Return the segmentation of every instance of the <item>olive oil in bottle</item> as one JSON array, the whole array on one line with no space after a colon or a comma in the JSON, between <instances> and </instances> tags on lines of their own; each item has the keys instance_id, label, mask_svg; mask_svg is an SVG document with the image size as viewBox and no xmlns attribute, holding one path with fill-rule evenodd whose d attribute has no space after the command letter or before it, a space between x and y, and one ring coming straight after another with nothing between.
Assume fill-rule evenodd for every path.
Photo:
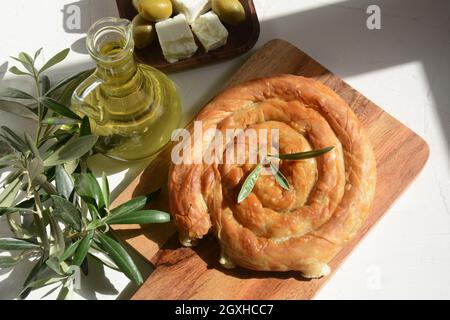
<instances>
[{"instance_id":1,"label":"olive oil in bottle","mask_svg":"<svg viewBox=\"0 0 450 320\"><path fill-rule=\"evenodd\" d=\"M129 20L111 18L104 18L95 23L88 32L87 43L89 52L97 65L95 72L76 89L72 97L72 109L81 116L87 115L90 119L92 132L100 138L96 147L109 157L122 160L136 160L150 157L160 150L170 139L172 131L178 126L180 118L180 100L173 82L165 75L159 71L149 66L136 63L133 56L134 46Z\"/></svg>"}]
</instances>

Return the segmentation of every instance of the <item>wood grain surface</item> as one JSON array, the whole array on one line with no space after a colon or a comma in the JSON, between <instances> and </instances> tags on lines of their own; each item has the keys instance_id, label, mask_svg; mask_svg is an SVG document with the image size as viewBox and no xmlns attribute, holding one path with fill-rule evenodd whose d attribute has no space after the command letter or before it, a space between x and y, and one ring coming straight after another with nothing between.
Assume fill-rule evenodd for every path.
<instances>
[{"instance_id":1,"label":"wood grain surface","mask_svg":"<svg viewBox=\"0 0 450 320\"><path fill-rule=\"evenodd\" d=\"M138 61L152 66L165 72L172 72L191 68L209 63L215 62L231 58L249 51L254 46L258 39L260 31L260 26L253 0L240 0L246 12L246 20L235 26L226 25L229 35L226 45L210 52L206 52L200 42L195 39L199 50L190 58L182 60L175 63L168 63L163 56L161 47L157 39L148 47L135 50L135 55ZM137 12L133 6L131 0L116 0L120 17L131 20L136 16Z\"/></svg>"},{"instance_id":2,"label":"wood grain surface","mask_svg":"<svg viewBox=\"0 0 450 320\"><path fill-rule=\"evenodd\" d=\"M218 264L219 250L215 239L208 237L200 242L199 246L194 248L185 248L180 246L173 226L169 224L163 227L159 226L142 227L138 225L114 227L118 235L155 266L155 270L132 299L310 299L332 275L321 279L309 280L302 279L296 272L264 272L252 271L239 268L227 271ZM368 232L419 173L427 160L429 151L426 143L417 135L314 60L292 45L282 40L272 40L259 50L239 69L226 86L231 86L253 78L288 73L311 77L322 82L330 87L346 100L365 127L373 145L377 162L377 188L372 212L357 235L329 264L334 272L364 235ZM150 165L115 201L117 205L137 195L147 194L165 184L170 158L170 145L165 149ZM160 196L153 206L168 211L167 190L164 186Z\"/></svg>"}]
</instances>

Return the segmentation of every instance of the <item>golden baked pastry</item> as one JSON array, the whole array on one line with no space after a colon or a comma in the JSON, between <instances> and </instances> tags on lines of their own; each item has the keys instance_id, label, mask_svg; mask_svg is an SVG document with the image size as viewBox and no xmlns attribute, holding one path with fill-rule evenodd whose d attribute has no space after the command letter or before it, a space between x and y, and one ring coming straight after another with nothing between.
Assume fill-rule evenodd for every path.
<instances>
[{"instance_id":1,"label":"golden baked pastry","mask_svg":"<svg viewBox=\"0 0 450 320\"><path fill-rule=\"evenodd\" d=\"M228 128L279 128L279 148L281 153L294 153L334 146L333 150L315 159L296 161L280 160L279 167L291 186L289 190L283 189L270 174L259 177L250 195L238 205L236 199L243 183L256 164L178 164L171 167L169 175L169 186L171 210L183 244L189 245L191 240L200 239L211 230L219 241L222 252L221 263L229 267L235 264L249 269L278 271L299 270L303 276L314 278L326 275L330 272L328 263L357 232L371 209L376 183L376 163L370 142L361 124L346 102L328 87L312 79L291 75L283 75L250 81L226 90L220 94L201 111L195 120L202 121L203 130L213 127L222 131ZM203 137L204 152L211 140Z\"/></svg>"}]
</instances>

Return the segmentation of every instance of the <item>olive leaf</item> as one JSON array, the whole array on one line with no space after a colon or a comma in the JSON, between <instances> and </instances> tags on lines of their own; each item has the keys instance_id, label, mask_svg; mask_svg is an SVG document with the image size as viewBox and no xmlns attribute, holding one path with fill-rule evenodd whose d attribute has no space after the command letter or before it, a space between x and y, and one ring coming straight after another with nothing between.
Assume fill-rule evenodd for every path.
<instances>
[{"instance_id":1,"label":"olive leaf","mask_svg":"<svg viewBox=\"0 0 450 320\"><path fill-rule=\"evenodd\" d=\"M0 111L9 112L7 113L13 114L20 117L37 121L38 120L38 116L25 105L15 101L12 101L0 99Z\"/></svg>"},{"instance_id":2,"label":"olive leaf","mask_svg":"<svg viewBox=\"0 0 450 320\"><path fill-rule=\"evenodd\" d=\"M109 209L110 201L110 189L108 179L104 171L102 174L102 191L105 204L106 208Z\"/></svg>"},{"instance_id":3,"label":"olive leaf","mask_svg":"<svg viewBox=\"0 0 450 320\"><path fill-rule=\"evenodd\" d=\"M70 161L69 161L65 163L64 164L63 166L66 172L71 175L75 172L79 165L80 161L80 159L75 159Z\"/></svg>"},{"instance_id":4,"label":"olive leaf","mask_svg":"<svg viewBox=\"0 0 450 320\"><path fill-rule=\"evenodd\" d=\"M258 164L252 171L248 176L244 182L238 195L237 202L237 203L241 203L243 201L249 196L255 185L258 178L259 178L262 168L262 164Z\"/></svg>"},{"instance_id":5,"label":"olive leaf","mask_svg":"<svg viewBox=\"0 0 450 320\"><path fill-rule=\"evenodd\" d=\"M44 166L54 166L68 162L79 158L85 154L90 151L97 141L97 137L92 135L80 137L75 136L71 139L64 145L49 156L44 161Z\"/></svg>"},{"instance_id":6,"label":"olive leaf","mask_svg":"<svg viewBox=\"0 0 450 320\"><path fill-rule=\"evenodd\" d=\"M0 132L0 138L2 138L4 142L6 142L10 147L19 152L24 153L27 151L25 146L16 142L15 140L4 134L1 134Z\"/></svg>"},{"instance_id":7,"label":"olive leaf","mask_svg":"<svg viewBox=\"0 0 450 320\"><path fill-rule=\"evenodd\" d=\"M289 183L287 179L275 165L271 162L270 163L270 168L272 173L275 178L275 179L280 186L285 189L288 190L290 189Z\"/></svg>"},{"instance_id":8,"label":"olive leaf","mask_svg":"<svg viewBox=\"0 0 450 320\"><path fill-rule=\"evenodd\" d=\"M35 280L40 274L40 273L44 271L47 267L45 263L45 255L42 255L37 262L30 271L25 280L23 284L23 289L19 295L20 298L23 299L27 297L31 290L29 286L29 284Z\"/></svg>"},{"instance_id":9,"label":"olive leaf","mask_svg":"<svg viewBox=\"0 0 450 320\"><path fill-rule=\"evenodd\" d=\"M35 62L37 58L41 53L43 48L41 48L37 50L34 55L34 60Z\"/></svg>"},{"instance_id":10,"label":"olive leaf","mask_svg":"<svg viewBox=\"0 0 450 320\"><path fill-rule=\"evenodd\" d=\"M14 88L12 88L8 87L0 91L0 97L6 98L19 99L35 99L33 96L21 90Z\"/></svg>"},{"instance_id":11,"label":"olive leaf","mask_svg":"<svg viewBox=\"0 0 450 320\"><path fill-rule=\"evenodd\" d=\"M25 52L20 52L18 56L18 57L20 60L22 62L27 65L31 67L33 67L34 62L30 55ZM31 73L31 70L30 71Z\"/></svg>"},{"instance_id":12,"label":"olive leaf","mask_svg":"<svg viewBox=\"0 0 450 320\"><path fill-rule=\"evenodd\" d=\"M0 207L9 207L13 205L15 201L17 195L21 187L20 180L21 179L17 179L15 180L9 184L4 189L0 194Z\"/></svg>"},{"instance_id":13,"label":"olive leaf","mask_svg":"<svg viewBox=\"0 0 450 320\"><path fill-rule=\"evenodd\" d=\"M93 221L89 223L86 227L86 230L89 231L94 230L105 225L105 218L100 219L94 220Z\"/></svg>"},{"instance_id":14,"label":"olive leaf","mask_svg":"<svg viewBox=\"0 0 450 320\"><path fill-rule=\"evenodd\" d=\"M21 138L10 129L6 126L2 126L1 128L2 130L2 134L0 134L1 137L7 142L15 149L20 152L25 153L28 149L28 148L26 144L23 140L22 138Z\"/></svg>"},{"instance_id":15,"label":"olive leaf","mask_svg":"<svg viewBox=\"0 0 450 320\"><path fill-rule=\"evenodd\" d=\"M9 164L5 164L2 159L6 156L14 156L14 151L12 147L7 143L4 140L0 139L0 169L2 169L13 164L13 162L12 162Z\"/></svg>"},{"instance_id":16,"label":"olive leaf","mask_svg":"<svg viewBox=\"0 0 450 320\"><path fill-rule=\"evenodd\" d=\"M49 268L59 275L63 276L65 273L62 269L60 262L60 260L56 257L53 256L46 260L45 263Z\"/></svg>"},{"instance_id":17,"label":"olive leaf","mask_svg":"<svg viewBox=\"0 0 450 320\"><path fill-rule=\"evenodd\" d=\"M55 208L54 215L65 223L70 226L74 229L78 231L81 229L81 218L80 213L76 207L72 203L65 199L61 197L56 195L52 195L51 197Z\"/></svg>"},{"instance_id":18,"label":"olive leaf","mask_svg":"<svg viewBox=\"0 0 450 320\"><path fill-rule=\"evenodd\" d=\"M34 141L28 132L25 131L24 135L25 141L26 144L29 149L34 155L36 157L40 159L40 153Z\"/></svg>"},{"instance_id":19,"label":"olive leaf","mask_svg":"<svg viewBox=\"0 0 450 320\"><path fill-rule=\"evenodd\" d=\"M50 256L56 256L56 257L60 256L64 253L65 247L65 241L64 236L61 229L59 225L53 216L53 215L48 213L47 216L50 225L50 229L53 239L53 241L50 248Z\"/></svg>"},{"instance_id":20,"label":"olive leaf","mask_svg":"<svg viewBox=\"0 0 450 320\"><path fill-rule=\"evenodd\" d=\"M84 198L83 200L85 203L91 215L91 220L93 220L91 223L96 221L100 219L101 216L96 204L95 204L89 199ZM90 201L91 202L86 202L86 201Z\"/></svg>"},{"instance_id":21,"label":"olive leaf","mask_svg":"<svg viewBox=\"0 0 450 320\"><path fill-rule=\"evenodd\" d=\"M84 79L89 75L93 73L94 69L88 69L90 70L85 70L75 74L66 77L61 80L52 87L46 92L45 93L46 96L50 96L58 90L67 85L71 82L74 81L79 82L78 79Z\"/></svg>"},{"instance_id":22,"label":"olive leaf","mask_svg":"<svg viewBox=\"0 0 450 320\"><path fill-rule=\"evenodd\" d=\"M0 216L1 216L5 214L10 214L16 212L25 212L34 213L34 210L24 208L16 207L0 207Z\"/></svg>"},{"instance_id":23,"label":"olive leaf","mask_svg":"<svg viewBox=\"0 0 450 320\"><path fill-rule=\"evenodd\" d=\"M5 167L13 165L17 160L18 159L16 155L11 153L12 154L8 154L0 158L0 167Z\"/></svg>"},{"instance_id":24,"label":"olive leaf","mask_svg":"<svg viewBox=\"0 0 450 320\"><path fill-rule=\"evenodd\" d=\"M42 173L44 169L43 163L41 159L39 158L33 158L29 163L27 167L28 175L31 182L35 181Z\"/></svg>"},{"instance_id":25,"label":"olive leaf","mask_svg":"<svg viewBox=\"0 0 450 320\"><path fill-rule=\"evenodd\" d=\"M91 173L87 173L78 175L75 181L75 189L78 195L81 196L84 201L91 204L95 204L99 209L105 207L105 202L102 191L95 176Z\"/></svg>"},{"instance_id":26,"label":"olive leaf","mask_svg":"<svg viewBox=\"0 0 450 320\"><path fill-rule=\"evenodd\" d=\"M0 239L0 250L27 250L40 256L27 278L20 296L25 297L32 289L55 283L59 284L60 292L58 299L69 298L72 290L74 271L80 269L87 274L87 254L91 255L109 267L123 271L128 277L137 283L141 283L142 279L131 259L119 243L104 234L98 235L99 229L89 231L87 226L95 225L105 226L109 217L113 223L162 223L170 220L170 214L153 210L141 210L153 196L139 198L115 209L109 215L110 191L106 175L102 175L101 183L90 173L85 173L87 156L91 151L98 139L91 134L89 119L85 116L83 120L68 107L73 92L78 85L91 74L92 70L84 71L64 79L50 88L50 80L45 74L39 75L68 56L69 49L64 50L50 59L38 72L34 65L42 49L35 51L34 58L22 51L16 59L26 68L11 67L11 73L31 76L35 82L36 96L18 89L8 88L2 91L0 99L0 111L5 111L37 122L36 138L27 133L18 135L5 126L0 133L1 140L0 168L10 167L10 172L3 181L5 186L0 192L0 215L6 215L16 238ZM2 266L14 266L20 259L9 257L2 257ZM16 205L16 198L20 190L26 191L29 198ZM46 277L51 270L63 276ZM1 158L5 151L11 155ZM24 173L29 179L21 181ZM66 123L70 126L57 127ZM38 244L33 239L40 239Z\"/></svg>"},{"instance_id":27,"label":"olive leaf","mask_svg":"<svg viewBox=\"0 0 450 320\"><path fill-rule=\"evenodd\" d=\"M19 255L20 256L11 257L5 256L0 257L0 269L4 269L13 267L14 266L23 260L23 256Z\"/></svg>"},{"instance_id":28,"label":"olive leaf","mask_svg":"<svg viewBox=\"0 0 450 320\"><path fill-rule=\"evenodd\" d=\"M43 158L46 159L52 155L55 151L59 149L69 142L69 140L74 138L74 136L73 135L69 133L65 134L59 134L57 131L53 136L49 137L47 141L51 139L56 139L57 142L50 146L46 151Z\"/></svg>"},{"instance_id":29,"label":"olive leaf","mask_svg":"<svg viewBox=\"0 0 450 320\"><path fill-rule=\"evenodd\" d=\"M118 267L107 254L107 253L102 250L94 245L94 244L89 248L88 252L91 256L95 258L108 267L115 270L119 271Z\"/></svg>"},{"instance_id":30,"label":"olive leaf","mask_svg":"<svg viewBox=\"0 0 450 320\"><path fill-rule=\"evenodd\" d=\"M22 52L20 53L19 53L18 57L10 57L13 59L21 63L24 68L30 72L30 75L35 73L35 69L33 65L33 61L29 55L23 52Z\"/></svg>"},{"instance_id":31,"label":"olive leaf","mask_svg":"<svg viewBox=\"0 0 450 320\"><path fill-rule=\"evenodd\" d=\"M71 49L67 48L63 50L54 55L53 57L44 64L39 71L39 73L41 73L53 66L59 63L64 60L67 56L69 54L70 50Z\"/></svg>"},{"instance_id":32,"label":"olive leaf","mask_svg":"<svg viewBox=\"0 0 450 320\"><path fill-rule=\"evenodd\" d=\"M16 207L21 210L25 210L33 208L35 204L35 199L33 198L32 198L22 201L15 206ZM42 203L48 200L51 197L47 194L43 194L39 196L40 200L41 204Z\"/></svg>"},{"instance_id":33,"label":"olive leaf","mask_svg":"<svg viewBox=\"0 0 450 320\"><path fill-rule=\"evenodd\" d=\"M72 265L78 266L82 266L81 265L86 257L86 256L91 245L92 244L94 232L90 231L83 237L75 252L72 262Z\"/></svg>"},{"instance_id":34,"label":"olive leaf","mask_svg":"<svg viewBox=\"0 0 450 320\"><path fill-rule=\"evenodd\" d=\"M13 167L9 174L0 182L0 187L2 187L5 185L7 185L18 179L22 176L24 172L22 168L13 169L15 168Z\"/></svg>"},{"instance_id":35,"label":"olive leaf","mask_svg":"<svg viewBox=\"0 0 450 320\"><path fill-rule=\"evenodd\" d=\"M81 121L81 118L67 107L54 99L49 97L41 97L39 100L44 106L60 115L64 116L68 118L76 120Z\"/></svg>"},{"instance_id":36,"label":"olive leaf","mask_svg":"<svg viewBox=\"0 0 450 320\"><path fill-rule=\"evenodd\" d=\"M312 158L317 157L326 153L334 149L334 146L330 146L325 148L310 151L295 153L287 154L269 155L269 157L273 157L281 159L290 160L300 160Z\"/></svg>"},{"instance_id":37,"label":"olive leaf","mask_svg":"<svg viewBox=\"0 0 450 320\"><path fill-rule=\"evenodd\" d=\"M17 142L21 144L25 147L26 147L24 140L18 136L15 132L6 126L1 126L2 131L7 134L12 138L16 140L16 142Z\"/></svg>"},{"instance_id":38,"label":"olive leaf","mask_svg":"<svg viewBox=\"0 0 450 320\"><path fill-rule=\"evenodd\" d=\"M25 75L29 76L32 74L22 71L15 66L14 66L10 68L9 71L10 72L16 75Z\"/></svg>"},{"instance_id":39,"label":"olive leaf","mask_svg":"<svg viewBox=\"0 0 450 320\"><path fill-rule=\"evenodd\" d=\"M64 253L59 257L59 261L61 262L66 260L73 256L81 242L81 239L78 240L65 249Z\"/></svg>"},{"instance_id":40,"label":"olive leaf","mask_svg":"<svg viewBox=\"0 0 450 320\"><path fill-rule=\"evenodd\" d=\"M91 130L89 118L86 116L84 116L81 122L80 129L80 136L92 135L91 134Z\"/></svg>"},{"instance_id":41,"label":"olive leaf","mask_svg":"<svg viewBox=\"0 0 450 320\"><path fill-rule=\"evenodd\" d=\"M85 276L88 276L89 268L89 266L87 256L86 257L81 264L79 268ZM75 266L70 266L73 267Z\"/></svg>"},{"instance_id":42,"label":"olive leaf","mask_svg":"<svg viewBox=\"0 0 450 320\"><path fill-rule=\"evenodd\" d=\"M46 75L41 75L39 79L39 83L41 91L41 93L48 91L48 90L50 86L50 80L48 76Z\"/></svg>"},{"instance_id":43,"label":"olive leaf","mask_svg":"<svg viewBox=\"0 0 450 320\"><path fill-rule=\"evenodd\" d=\"M237 199L237 203L241 203L242 201L246 199L253 189L260 174L263 165L260 163L252 171L244 182L242 186ZM299 160L317 157L326 153L332 150L335 146L331 146L326 148L304 152L288 154L268 155L268 157L273 157L281 159L290 160ZM273 174L276 180L283 188L288 189L289 185L287 179L283 176L281 172L274 167L272 163L270 163L270 167Z\"/></svg>"},{"instance_id":44,"label":"olive leaf","mask_svg":"<svg viewBox=\"0 0 450 320\"><path fill-rule=\"evenodd\" d=\"M111 214L112 216L125 214L136 211L141 209L146 205L147 201L146 197L144 196L140 196L126 202L111 210Z\"/></svg>"},{"instance_id":45,"label":"olive leaf","mask_svg":"<svg viewBox=\"0 0 450 320\"><path fill-rule=\"evenodd\" d=\"M15 238L0 238L0 250L20 250L35 249L39 249L40 247L38 244L24 240L19 239Z\"/></svg>"},{"instance_id":46,"label":"olive leaf","mask_svg":"<svg viewBox=\"0 0 450 320\"><path fill-rule=\"evenodd\" d=\"M74 183L72 179L63 166L59 165L55 167L55 181L56 189L59 195L60 195L66 199L69 200L71 196L74 189Z\"/></svg>"},{"instance_id":47,"label":"olive leaf","mask_svg":"<svg viewBox=\"0 0 450 320\"><path fill-rule=\"evenodd\" d=\"M48 125L62 125L66 124L70 125L75 124L81 122L78 120L66 118L56 117L50 117L41 121L41 124Z\"/></svg>"},{"instance_id":48,"label":"olive leaf","mask_svg":"<svg viewBox=\"0 0 450 320\"><path fill-rule=\"evenodd\" d=\"M19 211L20 212L9 213L6 217L8 223L11 230L14 234L16 238L30 241L32 239L36 239L36 224L32 223L29 221L34 216L31 214L24 215L25 212ZM29 222L24 222L28 220ZM31 211L26 211L29 212Z\"/></svg>"},{"instance_id":49,"label":"olive leaf","mask_svg":"<svg viewBox=\"0 0 450 320\"><path fill-rule=\"evenodd\" d=\"M106 235L102 233L97 234L101 247L105 250L114 262L125 275L136 284L139 285L143 283L142 277L138 269L132 259L124 248L116 241Z\"/></svg>"},{"instance_id":50,"label":"olive leaf","mask_svg":"<svg viewBox=\"0 0 450 320\"><path fill-rule=\"evenodd\" d=\"M170 221L170 214L157 210L143 210L139 211L127 212L120 214L113 214L109 216L104 221L109 224L137 224L160 223L165 223Z\"/></svg>"}]
</instances>

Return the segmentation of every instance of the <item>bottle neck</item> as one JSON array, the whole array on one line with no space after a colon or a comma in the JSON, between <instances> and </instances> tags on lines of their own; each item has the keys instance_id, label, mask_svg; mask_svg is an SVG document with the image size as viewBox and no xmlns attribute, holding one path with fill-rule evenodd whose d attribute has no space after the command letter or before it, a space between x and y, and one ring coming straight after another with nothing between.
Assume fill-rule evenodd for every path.
<instances>
[{"instance_id":1,"label":"bottle neck","mask_svg":"<svg viewBox=\"0 0 450 320\"><path fill-rule=\"evenodd\" d=\"M107 88L111 88L113 92L123 87L127 87L132 84L139 85L140 78L138 69L134 59L134 45L130 21L124 19L110 18L103 18L96 22L90 29L87 36L87 47L91 56L97 64L97 76Z\"/></svg>"},{"instance_id":2,"label":"bottle neck","mask_svg":"<svg viewBox=\"0 0 450 320\"><path fill-rule=\"evenodd\" d=\"M103 81L104 85L112 87L118 87L123 86L131 81L134 77L138 76L139 79L135 80L141 80L138 74L138 69L133 56L132 51L130 54L116 61L97 61L97 76Z\"/></svg>"}]
</instances>

